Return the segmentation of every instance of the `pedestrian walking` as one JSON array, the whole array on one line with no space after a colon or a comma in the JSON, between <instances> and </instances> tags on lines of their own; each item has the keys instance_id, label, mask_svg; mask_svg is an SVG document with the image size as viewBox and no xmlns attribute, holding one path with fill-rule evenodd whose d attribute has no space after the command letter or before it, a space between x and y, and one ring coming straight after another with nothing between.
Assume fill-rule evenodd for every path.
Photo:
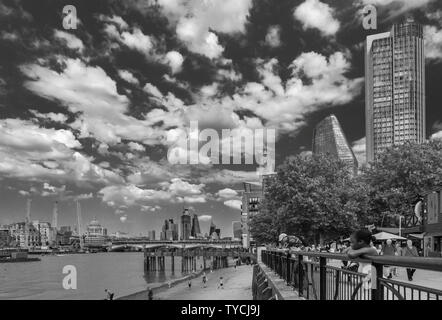
<instances>
[{"instance_id":1,"label":"pedestrian walking","mask_svg":"<svg viewBox=\"0 0 442 320\"><path fill-rule=\"evenodd\" d=\"M411 240L407 240L407 244L403 251L402 250L403 256L414 257L418 257L419 255L417 249L413 244ZM406 270L407 272L407 276L409 281L413 281L413 277L416 270L416 269L411 268L407 268Z\"/></svg>"},{"instance_id":2,"label":"pedestrian walking","mask_svg":"<svg viewBox=\"0 0 442 320\"><path fill-rule=\"evenodd\" d=\"M394 256L396 250L392 243L392 241L393 240L389 239L385 242L387 243L382 247L381 254L387 256ZM392 274L392 267L388 266L385 266L385 270L388 279L391 279L393 275Z\"/></svg>"},{"instance_id":3,"label":"pedestrian walking","mask_svg":"<svg viewBox=\"0 0 442 320\"><path fill-rule=\"evenodd\" d=\"M188 287L190 291L192 284L191 280L190 279L188 282Z\"/></svg>"},{"instance_id":4,"label":"pedestrian walking","mask_svg":"<svg viewBox=\"0 0 442 320\"><path fill-rule=\"evenodd\" d=\"M105 293L106 295L105 300L113 300L114 295L115 294L111 292L107 289L105 289Z\"/></svg>"},{"instance_id":5,"label":"pedestrian walking","mask_svg":"<svg viewBox=\"0 0 442 320\"><path fill-rule=\"evenodd\" d=\"M218 289L224 289L223 284L223 277L220 277L218 287Z\"/></svg>"},{"instance_id":6,"label":"pedestrian walking","mask_svg":"<svg viewBox=\"0 0 442 320\"><path fill-rule=\"evenodd\" d=\"M203 284L203 288L206 288L207 278L205 271L203 274L202 280Z\"/></svg>"},{"instance_id":7,"label":"pedestrian walking","mask_svg":"<svg viewBox=\"0 0 442 320\"><path fill-rule=\"evenodd\" d=\"M153 300L153 290L150 288L148 288L148 300Z\"/></svg>"}]
</instances>

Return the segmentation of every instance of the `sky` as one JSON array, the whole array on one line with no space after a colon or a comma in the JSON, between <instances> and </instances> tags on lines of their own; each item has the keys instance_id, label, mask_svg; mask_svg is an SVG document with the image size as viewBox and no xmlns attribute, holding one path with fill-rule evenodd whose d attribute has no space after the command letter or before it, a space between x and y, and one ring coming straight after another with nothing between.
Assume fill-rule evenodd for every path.
<instances>
[{"instance_id":1,"label":"sky","mask_svg":"<svg viewBox=\"0 0 442 320\"><path fill-rule=\"evenodd\" d=\"M51 222L53 202L59 202L59 225L75 225L75 201L80 201L84 225L95 217L112 233L116 231L146 235L150 229L159 232L164 220L178 217L186 206L199 215L202 232L208 232L211 219L220 228L222 236L232 236L232 221L240 220L240 202L243 181L258 181L255 164L218 164L208 161L192 164L178 164L170 159L170 150L176 150L179 139L193 139L189 131L190 121L198 121L199 129L212 129L219 134L224 129L235 129L238 134L247 130L274 129L276 133L275 157L277 165L292 155L311 152L312 132L315 124L330 114L336 115L360 163L365 162L364 75L363 43L367 35L386 31L409 15L425 26L427 137L433 139L442 138L442 2L435 0L356 0L352 1L300 0L128 0L122 1L2 0L0 8L0 225L24 220L27 199L32 199L31 219ZM365 30L362 26L362 10L368 3L377 7L377 30ZM64 5L75 5L77 18L76 29L63 29Z\"/></svg>"}]
</instances>

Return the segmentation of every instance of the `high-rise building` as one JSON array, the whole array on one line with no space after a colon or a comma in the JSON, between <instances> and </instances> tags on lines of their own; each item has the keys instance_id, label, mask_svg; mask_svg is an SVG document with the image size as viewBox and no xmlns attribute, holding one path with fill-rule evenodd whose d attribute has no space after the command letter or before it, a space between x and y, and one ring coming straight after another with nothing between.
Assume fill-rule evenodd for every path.
<instances>
[{"instance_id":1,"label":"high-rise building","mask_svg":"<svg viewBox=\"0 0 442 320\"><path fill-rule=\"evenodd\" d=\"M173 219L169 219L169 227L172 233L172 240L178 240L178 225L176 222L175 224Z\"/></svg>"},{"instance_id":2,"label":"high-rise building","mask_svg":"<svg viewBox=\"0 0 442 320\"><path fill-rule=\"evenodd\" d=\"M313 134L313 143L312 148L313 154L327 154L343 161L347 165L350 172L355 175L357 174L358 163L354 154L344 134L340 124L335 115L330 115L318 123L315 128Z\"/></svg>"},{"instance_id":3,"label":"high-rise building","mask_svg":"<svg viewBox=\"0 0 442 320\"><path fill-rule=\"evenodd\" d=\"M209 236L210 238L215 231L216 227L216 226L213 222L212 220L211 222L209 232Z\"/></svg>"},{"instance_id":4,"label":"high-rise building","mask_svg":"<svg viewBox=\"0 0 442 320\"><path fill-rule=\"evenodd\" d=\"M249 248L251 239L250 235L249 224L249 219L259 212L259 207L263 196L262 183L248 182L244 182L244 190L242 194L241 216L242 232L242 236L241 238L244 248Z\"/></svg>"},{"instance_id":5,"label":"high-rise building","mask_svg":"<svg viewBox=\"0 0 442 320\"><path fill-rule=\"evenodd\" d=\"M368 36L365 45L365 79L366 121L366 151L367 161L373 161L380 152L393 145L400 145L407 141L421 143L425 141L425 65L423 27L409 18L403 23L394 25L390 31Z\"/></svg>"},{"instance_id":6,"label":"high-rise building","mask_svg":"<svg viewBox=\"0 0 442 320\"><path fill-rule=\"evenodd\" d=\"M148 236L149 240L156 240L155 230L152 230L148 232ZM163 240L162 238L161 240Z\"/></svg>"},{"instance_id":7,"label":"high-rise building","mask_svg":"<svg viewBox=\"0 0 442 320\"><path fill-rule=\"evenodd\" d=\"M242 237L242 226L240 221L233 221L232 224L233 234L233 238L237 240L240 240Z\"/></svg>"},{"instance_id":8,"label":"high-rise building","mask_svg":"<svg viewBox=\"0 0 442 320\"><path fill-rule=\"evenodd\" d=\"M191 217L188 209L184 209L181 218L181 240L187 240L190 238L191 232Z\"/></svg>"},{"instance_id":9,"label":"high-rise building","mask_svg":"<svg viewBox=\"0 0 442 320\"><path fill-rule=\"evenodd\" d=\"M201 232L198 217L198 215L194 214L192 218L192 223L191 236L195 238L201 237Z\"/></svg>"}]
</instances>

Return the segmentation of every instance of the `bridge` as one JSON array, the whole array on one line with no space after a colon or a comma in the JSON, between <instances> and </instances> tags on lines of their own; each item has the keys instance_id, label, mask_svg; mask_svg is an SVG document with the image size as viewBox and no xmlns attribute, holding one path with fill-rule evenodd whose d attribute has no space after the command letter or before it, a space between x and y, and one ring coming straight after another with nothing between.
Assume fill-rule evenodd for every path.
<instances>
[{"instance_id":1,"label":"bridge","mask_svg":"<svg viewBox=\"0 0 442 320\"><path fill-rule=\"evenodd\" d=\"M150 250L159 249L178 249L182 250L201 249L211 249L236 250L242 248L242 244L241 241L217 240L192 240L172 241L162 240L130 239L117 239L105 245L108 251L134 250L141 251L146 249Z\"/></svg>"}]
</instances>

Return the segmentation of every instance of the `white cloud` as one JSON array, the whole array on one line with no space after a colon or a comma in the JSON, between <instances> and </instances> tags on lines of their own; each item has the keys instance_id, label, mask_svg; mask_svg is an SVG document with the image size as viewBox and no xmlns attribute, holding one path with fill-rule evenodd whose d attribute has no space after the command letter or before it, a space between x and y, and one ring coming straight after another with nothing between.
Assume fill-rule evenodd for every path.
<instances>
[{"instance_id":1,"label":"white cloud","mask_svg":"<svg viewBox=\"0 0 442 320\"><path fill-rule=\"evenodd\" d=\"M168 65L169 65L171 69L173 74L177 73L177 72L181 71L182 65L184 61L184 59L182 55L179 52L175 51L169 51L165 56L165 60Z\"/></svg>"},{"instance_id":2,"label":"white cloud","mask_svg":"<svg viewBox=\"0 0 442 320\"><path fill-rule=\"evenodd\" d=\"M216 194L219 198L226 199L231 199L236 198L238 197L238 193L234 190L229 188L225 188L223 189L218 191Z\"/></svg>"},{"instance_id":3,"label":"white cloud","mask_svg":"<svg viewBox=\"0 0 442 320\"><path fill-rule=\"evenodd\" d=\"M281 27L277 25L275 26L270 26L266 35L265 40L266 44L270 46L271 47L277 47L281 45L280 32L281 34Z\"/></svg>"},{"instance_id":4,"label":"white cloud","mask_svg":"<svg viewBox=\"0 0 442 320\"><path fill-rule=\"evenodd\" d=\"M21 66L21 71L32 79L25 83L26 88L39 95L47 98L59 101L73 113L81 113L71 125L73 129L79 130L82 138L93 137L100 141L111 145L119 143L124 139L142 142L148 144L158 144L165 137L161 127L152 128L154 122L147 119L141 120L127 115L129 99L125 96L118 93L115 82L99 67L88 66L78 59L62 58L62 62L67 66L61 73L36 64ZM168 124L174 121L174 117L169 114L164 116ZM170 97L165 97L165 103L170 102ZM88 79L87 83L83 79Z\"/></svg>"},{"instance_id":5,"label":"white cloud","mask_svg":"<svg viewBox=\"0 0 442 320\"><path fill-rule=\"evenodd\" d=\"M304 29L314 28L319 30L323 35L328 36L335 35L339 29L340 25L339 21L334 18L334 9L327 4L323 3L318 0L307 0L297 7L294 12L294 17L302 23Z\"/></svg>"},{"instance_id":6,"label":"white cloud","mask_svg":"<svg viewBox=\"0 0 442 320\"><path fill-rule=\"evenodd\" d=\"M208 222L212 220L212 216L210 215L199 215L198 218L199 221Z\"/></svg>"},{"instance_id":7,"label":"white cloud","mask_svg":"<svg viewBox=\"0 0 442 320\"><path fill-rule=\"evenodd\" d=\"M169 182L164 182L160 183L162 189L144 189L132 184L120 185L113 185L105 187L99 191L103 202L104 202L111 206L131 206L135 205L146 206L151 206L152 203L162 202L169 203L201 203L206 202L206 196L203 192L204 184L195 185L182 180L178 178L174 178Z\"/></svg>"},{"instance_id":8,"label":"white cloud","mask_svg":"<svg viewBox=\"0 0 442 320\"><path fill-rule=\"evenodd\" d=\"M47 119L56 122L65 123L68 119L69 118L65 115L61 113L54 113L52 112L43 114L35 110L31 110L29 111L33 114L38 118L43 119Z\"/></svg>"},{"instance_id":9,"label":"white cloud","mask_svg":"<svg viewBox=\"0 0 442 320\"><path fill-rule=\"evenodd\" d=\"M210 58L216 58L220 57L224 49L218 42L218 38L215 34L208 29L219 32L228 33L242 32L251 4L251 0L243 0L239 1L235 0L215 1L185 0L172 1L170 0L160 0L159 3L170 20L176 24L176 32L179 39L185 42L191 51L202 54Z\"/></svg>"},{"instance_id":10,"label":"white cloud","mask_svg":"<svg viewBox=\"0 0 442 320\"><path fill-rule=\"evenodd\" d=\"M434 26L425 26L424 28L425 42L425 52L426 58L437 60L442 60L442 29L439 29Z\"/></svg>"},{"instance_id":11,"label":"white cloud","mask_svg":"<svg viewBox=\"0 0 442 320\"><path fill-rule=\"evenodd\" d=\"M130 72L126 70L119 70L118 73L121 78L127 82L133 84L138 85L139 83L138 79Z\"/></svg>"},{"instance_id":12,"label":"white cloud","mask_svg":"<svg viewBox=\"0 0 442 320\"><path fill-rule=\"evenodd\" d=\"M133 142L129 142L128 145L131 150L136 151L144 152L146 150L144 146L138 143Z\"/></svg>"},{"instance_id":13,"label":"white cloud","mask_svg":"<svg viewBox=\"0 0 442 320\"><path fill-rule=\"evenodd\" d=\"M136 28L135 27L132 33L125 31L121 34L121 41L126 45L131 48L139 51L144 54L149 55L149 54L153 48L153 42L152 38L144 34L140 29Z\"/></svg>"},{"instance_id":14,"label":"white cloud","mask_svg":"<svg viewBox=\"0 0 442 320\"><path fill-rule=\"evenodd\" d=\"M82 147L71 131L60 129L59 130L40 127L29 121L17 119L2 119L0 122L0 157L2 160L0 164L0 175L22 179L53 181L60 183L64 181L73 181L79 184L83 182L104 184L120 182L122 181L121 177L117 174L102 168L92 163L93 159L82 154L74 149L81 149Z\"/></svg>"},{"instance_id":15,"label":"white cloud","mask_svg":"<svg viewBox=\"0 0 442 320\"><path fill-rule=\"evenodd\" d=\"M54 30L54 36L58 39L64 40L68 48L82 52L84 49L84 45L82 41L74 35L70 33L58 30Z\"/></svg>"},{"instance_id":16,"label":"white cloud","mask_svg":"<svg viewBox=\"0 0 442 320\"><path fill-rule=\"evenodd\" d=\"M122 215L124 216L120 216L120 222L125 223L127 220L127 215Z\"/></svg>"},{"instance_id":17,"label":"white cloud","mask_svg":"<svg viewBox=\"0 0 442 320\"><path fill-rule=\"evenodd\" d=\"M241 208L242 201L240 200L226 200L225 202L224 200L224 205L234 209L236 209L240 210Z\"/></svg>"},{"instance_id":18,"label":"white cloud","mask_svg":"<svg viewBox=\"0 0 442 320\"><path fill-rule=\"evenodd\" d=\"M345 74L350 67L350 63L342 52L336 52L328 57L314 52L307 52L300 55L291 64L292 75L284 85L276 72L277 60L273 59L266 61L258 60L257 70L261 76L261 83L249 83L237 94L230 98L224 98L220 105L232 105L239 109L249 109L259 116L267 120L266 127L273 127L279 129L279 132L295 132L305 124L305 118L309 113L332 106L341 105L349 102L361 92L363 78L347 79ZM302 81L307 78L307 82Z\"/></svg>"}]
</instances>

